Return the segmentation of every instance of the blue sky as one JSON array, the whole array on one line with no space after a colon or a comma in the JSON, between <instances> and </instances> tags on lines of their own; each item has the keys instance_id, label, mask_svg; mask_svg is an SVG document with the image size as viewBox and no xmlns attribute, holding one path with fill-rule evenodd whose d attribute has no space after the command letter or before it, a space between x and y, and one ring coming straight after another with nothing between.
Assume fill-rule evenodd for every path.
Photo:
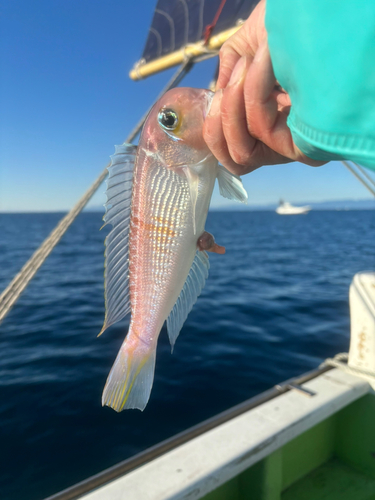
<instances>
[{"instance_id":1,"label":"blue sky","mask_svg":"<svg viewBox=\"0 0 375 500\"><path fill-rule=\"evenodd\" d=\"M52 211L69 209L90 185L105 166L114 149L114 145L122 142L141 116L152 103L174 70L166 72L140 82L132 82L128 77L128 72L141 55L156 1L100 0L3 0L0 14L0 211ZM293 202L320 201L342 199L369 199L369 194L340 163L332 163L320 168L313 168L298 164L264 167L243 178L250 204L275 203L281 197ZM211 79L216 62L212 60L201 64L184 79L185 86L206 87ZM91 201L91 205L104 204L104 185ZM212 204L216 207L224 203L215 191Z\"/></svg>"}]
</instances>

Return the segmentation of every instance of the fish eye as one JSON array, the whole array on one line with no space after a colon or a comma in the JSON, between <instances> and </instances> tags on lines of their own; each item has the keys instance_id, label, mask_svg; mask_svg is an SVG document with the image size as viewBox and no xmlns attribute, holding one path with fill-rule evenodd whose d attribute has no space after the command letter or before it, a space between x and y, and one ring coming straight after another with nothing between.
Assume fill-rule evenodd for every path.
<instances>
[{"instance_id":1,"label":"fish eye","mask_svg":"<svg viewBox=\"0 0 375 500\"><path fill-rule=\"evenodd\" d=\"M159 112L158 117L158 121L159 123L164 129L169 130L174 130L177 126L179 121L177 113L174 110L170 109L163 109Z\"/></svg>"}]
</instances>

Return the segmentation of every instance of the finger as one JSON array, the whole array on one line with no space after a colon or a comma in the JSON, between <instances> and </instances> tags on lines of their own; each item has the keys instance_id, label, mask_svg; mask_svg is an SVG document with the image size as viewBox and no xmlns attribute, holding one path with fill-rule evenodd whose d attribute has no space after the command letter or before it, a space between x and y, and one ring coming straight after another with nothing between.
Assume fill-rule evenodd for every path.
<instances>
[{"instance_id":1,"label":"finger","mask_svg":"<svg viewBox=\"0 0 375 500\"><path fill-rule=\"evenodd\" d=\"M294 161L299 161L313 166L322 164L304 155L294 143L291 132L287 124L288 111L288 106L280 106L277 95L278 94L274 92L276 81L266 39L259 48L245 79L244 88L245 102L247 121L250 134L258 139L271 149L280 155ZM289 99L285 99L284 104L289 105Z\"/></svg>"},{"instance_id":2,"label":"finger","mask_svg":"<svg viewBox=\"0 0 375 500\"><path fill-rule=\"evenodd\" d=\"M250 65L250 60L243 56L237 63L233 71L229 82L226 88L223 92L221 107L222 121L222 127L230 156L235 163L248 167L246 170L246 174L255 168L256 161L253 161L254 151L256 140L249 134L247 126L243 89L245 75Z\"/></svg>"},{"instance_id":3,"label":"finger","mask_svg":"<svg viewBox=\"0 0 375 500\"><path fill-rule=\"evenodd\" d=\"M242 165L242 168L233 168L233 165L224 164L231 172L241 175L248 173L265 164L285 163L290 161L290 159L278 154L261 142L250 135L247 125L244 98L244 80L250 65L248 58L242 57L238 62L232 73L231 79L223 93L221 105L222 127L228 150L232 160L237 164Z\"/></svg>"},{"instance_id":4,"label":"finger","mask_svg":"<svg viewBox=\"0 0 375 500\"><path fill-rule=\"evenodd\" d=\"M292 138L289 127L286 125L287 113L279 113L277 100L274 94L274 90L276 82L269 53L267 42L265 40L259 48L251 66L247 74L244 86L246 114L249 132L268 146L283 156L294 159L295 155Z\"/></svg>"},{"instance_id":5,"label":"finger","mask_svg":"<svg viewBox=\"0 0 375 500\"><path fill-rule=\"evenodd\" d=\"M286 92L282 91L275 91L274 90L273 95L276 100L278 104L279 109L282 108L290 108L291 106L291 101L289 96Z\"/></svg>"},{"instance_id":6,"label":"finger","mask_svg":"<svg viewBox=\"0 0 375 500\"><path fill-rule=\"evenodd\" d=\"M243 167L235 163L230 156L222 127L221 110L221 102L223 91L221 90L216 92L212 102L210 110L205 120L203 128L203 135L204 139L212 153L220 163L222 163L227 168L234 173L241 176Z\"/></svg>"},{"instance_id":7,"label":"finger","mask_svg":"<svg viewBox=\"0 0 375 500\"><path fill-rule=\"evenodd\" d=\"M216 84L216 91L220 89L224 89L227 85L230 79L233 70L241 56L234 48L234 47L230 45L226 46L224 44L219 53L219 73Z\"/></svg>"},{"instance_id":8,"label":"finger","mask_svg":"<svg viewBox=\"0 0 375 500\"><path fill-rule=\"evenodd\" d=\"M247 119L251 134L259 138L263 136L273 128L276 118L277 110L277 106L272 96L276 83L276 81L270 61L266 40L264 41L259 48L246 76L244 84L245 105L246 109Z\"/></svg>"},{"instance_id":9,"label":"finger","mask_svg":"<svg viewBox=\"0 0 375 500\"><path fill-rule=\"evenodd\" d=\"M265 165L289 162L291 160L280 155L259 141L255 142L252 160L248 166L241 165L235 162L230 155L225 136L223 132L221 110L221 103L223 96L223 91L219 90L215 95L208 115L206 118L203 129L203 137L209 148L218 161L225 166L228 170L237 175L243 175L252 171L260 166ZM253 140L246 132L245 139ZM239 112L245 112L243 107Z\"/></svg>"},{"instance_id":10,"label":"finger","mask_svg":"<svg viewBox=\"0 0 375 500\"><path fill-rule=\"evenodd\" d=\"M249 17L239 30L223 44L219 54L220 60L219 73L216 86L217 90L226 87L230 79L232 71L240 58L245 55L252 61L260 42L266 35L264 24L265 10L265 1L261 0L257 5Z\"/></svg>"}]
</instances>

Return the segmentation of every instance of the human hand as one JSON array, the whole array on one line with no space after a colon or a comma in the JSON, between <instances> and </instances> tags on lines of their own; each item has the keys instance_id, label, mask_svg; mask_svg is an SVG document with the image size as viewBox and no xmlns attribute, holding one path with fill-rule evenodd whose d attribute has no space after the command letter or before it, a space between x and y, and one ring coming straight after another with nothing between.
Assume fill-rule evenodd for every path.
<instances>
[{"instance_id":1,"label":"human hand","mask_svg":"<svg viewBox=\"0 0 375 500\"><path fill-rule=\"evenodd\" d=\"M220 51L220 65L216 91L209 113L205 121L203 133L205 141L216 158L229 170L238 175L243 175L263 165L279 164L297 161L314 166L323 164L305 156L294 143L290 130L286 123L291 104L288 94L278 86L274 75L267 42L267 35L264 24L265 10L265 0L261 0L248 19L238 31L224 43Z\"/></svg>"}]
</instances>

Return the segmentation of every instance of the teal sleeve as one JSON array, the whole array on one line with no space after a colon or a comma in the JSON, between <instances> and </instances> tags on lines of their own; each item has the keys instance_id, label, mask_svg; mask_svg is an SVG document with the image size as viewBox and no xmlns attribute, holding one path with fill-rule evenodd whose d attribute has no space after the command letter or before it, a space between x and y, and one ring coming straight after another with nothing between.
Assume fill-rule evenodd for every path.
<instances>
[{"instance_id":1,"label":"teal sleeve","mask_svg":"<svg viewBox=\"0 0 375 500\"><path fill-rule=\"evenodd\" d=\"M288 121L295 144L308 156L317 160L349 159L375 169L375 0L266 0L266 26L271 57L275 75L281 86L289 93L292 105Z\"/></svg>"}]
</instances>

